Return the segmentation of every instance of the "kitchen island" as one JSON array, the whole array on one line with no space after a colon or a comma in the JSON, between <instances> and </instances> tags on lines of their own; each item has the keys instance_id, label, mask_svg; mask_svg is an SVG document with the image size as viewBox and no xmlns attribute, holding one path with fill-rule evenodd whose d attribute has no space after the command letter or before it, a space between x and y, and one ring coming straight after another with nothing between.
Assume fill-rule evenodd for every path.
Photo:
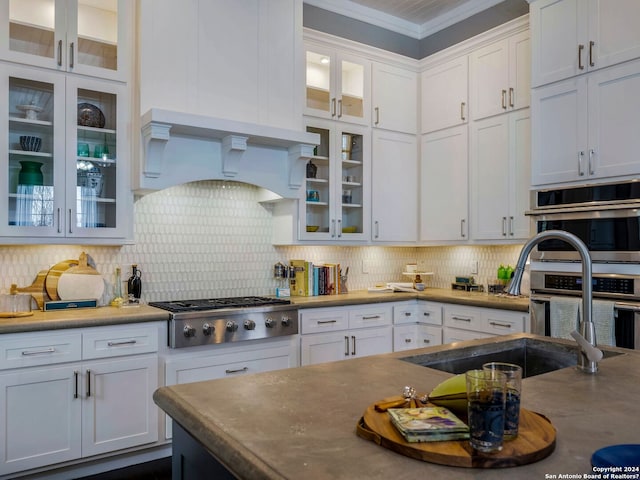
<instances>
[{"instance_id":1,"label":"kitchen island","mask_svg":"<svg viewBox=\"0 0 640 480\"><path fill-rule=\"evenodd\" d=\"M583 374L571 367L525 379L523 383L522 407L547 416L557 430L556 450L546 459L524 466L502 469L471 469L438 465L410 459L357 436L355 432L356 424L368 406L384 398L398 395L404 385L413 385L421 393L426 393L451 374L402 361L403 357L462 346L479 345L521 337L542 338L527 334L515 334L507 336L329 363L246 376L159 388L153 398L195 442L203 447L236 477L247 479L388 479L397 478L466 479L561 478L559 474L591 475L590 457L595 450L612 444L640 443L636 425L640 412L640 355L636 351L615 349L625 354L604 359L596 375ZM178 438L174 438L174 452L179 451ZM181 478L179 470L174 470L174 478Z\"/></svg>"}]
</instances>

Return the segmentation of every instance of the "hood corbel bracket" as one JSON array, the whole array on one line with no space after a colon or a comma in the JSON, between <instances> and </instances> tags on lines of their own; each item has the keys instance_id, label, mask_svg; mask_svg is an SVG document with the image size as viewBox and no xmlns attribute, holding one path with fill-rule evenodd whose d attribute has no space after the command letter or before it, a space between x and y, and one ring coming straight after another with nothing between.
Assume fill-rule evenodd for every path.
<instances>
[{"instance_id":1,"label":"hood corbel bracket","mask_svg":"<svg viewBox=\"0 0 640 480\"><path fill-rule=\"evenodd\" d=\"M158 122L151 122L142 126L141 131L143 137L145 156L145 161L143 171L144 177L156 178L160 177L163 170L164 151L167 143L170 138L170 132L172 125L170 124Z\"/></svg>"},{"instance_id":2,"label":"hood corbel bracket","mask_svg":"<svg viewBox=\"0 0 640 480\"><path fill-rule=\"evenodd\" d=\"M233 177L238 175L240 161L247 148L247 143L248 137L237 135L228 135L223 138L221 144L222 170L224 177Z\"/></svg>"},{"instance_id":3,"label":"hood corbel bracket","mask_svg":"<svg viewBox=\"0 0 640 480\"><path fill-rule=\"evenodd\" d=\"M305 144L297 144L289 147L288 151L289 163L289 187L293 189L300 189L306 174L306 166L308 162L313 155L315 145Z\"/></svg>"}]
</instances>

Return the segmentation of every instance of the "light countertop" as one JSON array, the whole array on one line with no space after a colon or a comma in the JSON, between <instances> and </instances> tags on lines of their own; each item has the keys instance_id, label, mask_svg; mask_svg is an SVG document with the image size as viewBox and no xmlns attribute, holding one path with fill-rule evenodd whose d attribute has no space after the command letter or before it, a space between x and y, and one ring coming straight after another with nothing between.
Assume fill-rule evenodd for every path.
<instances>
[{"instance_id":1,"label":"light countertop","mask_svg":"<svg viewBox=\"0 0 640 480\"><path fill-rule=\"evenodd\" d=\"M143 322L169 320L169 312L143 304L135 307L105 307L47 311L34 311L32 316L16 318L0 318L0 334L30 331L88 327ZM395 302L416 299L441 302L528 312L528 298L508 298L482 293L453 290L428 288L422 292L373 293L366 291L356 291L340 295L305 297L288 297L297 308L335 307L361 304L385 302Z\"/></svg>"},{"instance_id":2,"label":"light countertop","mask_svg":"<svg viewBox=\"0 0 640 480\"><path fill-rule=\"evenodd\" d=\"M640 353L624 349L625 354L602 360L598 374L585 374L571 367L525 379L523 383L522 407L544 414L557 429L556 449L548 458L525 466L501 469L471 469L438 465L411 459L356 436L355 426L368 406L384 398L400 394L403 385L413 385L421 393L429 392L450 374L398 360L402 357L453 346L440 346L408 352L401 352L218 380L164 387L155 392L155 402L241 478L262 479L365 479L369 480L403 478L511 480L515 478L544 479L547 475L572 474L591 475L590 458L595 450L613 444L638 443L637 420L640 416ZM460 342L467 345L499 341L505 337ZM510 339L533 335L513 334Z\"/></svg>"}]
</instances>

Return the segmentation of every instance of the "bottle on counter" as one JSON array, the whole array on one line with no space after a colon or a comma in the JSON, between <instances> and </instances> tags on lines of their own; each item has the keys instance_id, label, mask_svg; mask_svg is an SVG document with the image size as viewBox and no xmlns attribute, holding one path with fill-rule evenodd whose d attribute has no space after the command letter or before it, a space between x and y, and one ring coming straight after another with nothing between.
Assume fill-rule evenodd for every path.
<instances>
[{"instance_id":1,"label":"bottle on counter","mask_svg":"<svg viewBox=\"0 0 640 480\"><path fill-rule=\"evenodd\" d=\"M120 267L116 267L115 271L114 286L114 297L111 302L111 306L115 306L120 307L124 302L122 291L121 271Z\"/></svg>"},{"instance_id":2,"label":"bottle on counter","mask_svg":"<svg viewBox=\"0 0 640 480\"><path fill-rule=\"evenodd\" d=\"M141 278L141 272L142 271L138 270L137 264L132 264L132 274L129 278L127 283L128 289L128 295L130 303L139 303L141 295L141 285L142 287Z\"/></svg>"}]
</instances>

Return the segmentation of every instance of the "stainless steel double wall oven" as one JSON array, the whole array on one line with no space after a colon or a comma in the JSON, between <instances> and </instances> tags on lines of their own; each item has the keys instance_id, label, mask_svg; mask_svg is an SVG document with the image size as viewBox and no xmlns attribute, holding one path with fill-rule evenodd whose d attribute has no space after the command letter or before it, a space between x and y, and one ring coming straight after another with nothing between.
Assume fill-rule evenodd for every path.
<instances>
[{"instance_id":1,"label":"stainless steel double wall oven","mask_svg":"<svg viewBox=\"0 0 640 480\"><path fill-rule=\"evenodd\" d=\"M563 230L574 234L586 244L593 259L593 294L596 299L600 298L614 301L615 329L616 345L627 348L640 348L640 181L633 180L624 182L543 189L532 191L532 210L528 212L532 219L534 234L549 230ZM549 335L549 307L551 296L558 295L577 296L581 294L580 258L577 252L568 244L558 240L546 240L535 247L531 254L532 267L530 284L531 288L531 323L533 333Z\"/></svg>"}]
</instances>

